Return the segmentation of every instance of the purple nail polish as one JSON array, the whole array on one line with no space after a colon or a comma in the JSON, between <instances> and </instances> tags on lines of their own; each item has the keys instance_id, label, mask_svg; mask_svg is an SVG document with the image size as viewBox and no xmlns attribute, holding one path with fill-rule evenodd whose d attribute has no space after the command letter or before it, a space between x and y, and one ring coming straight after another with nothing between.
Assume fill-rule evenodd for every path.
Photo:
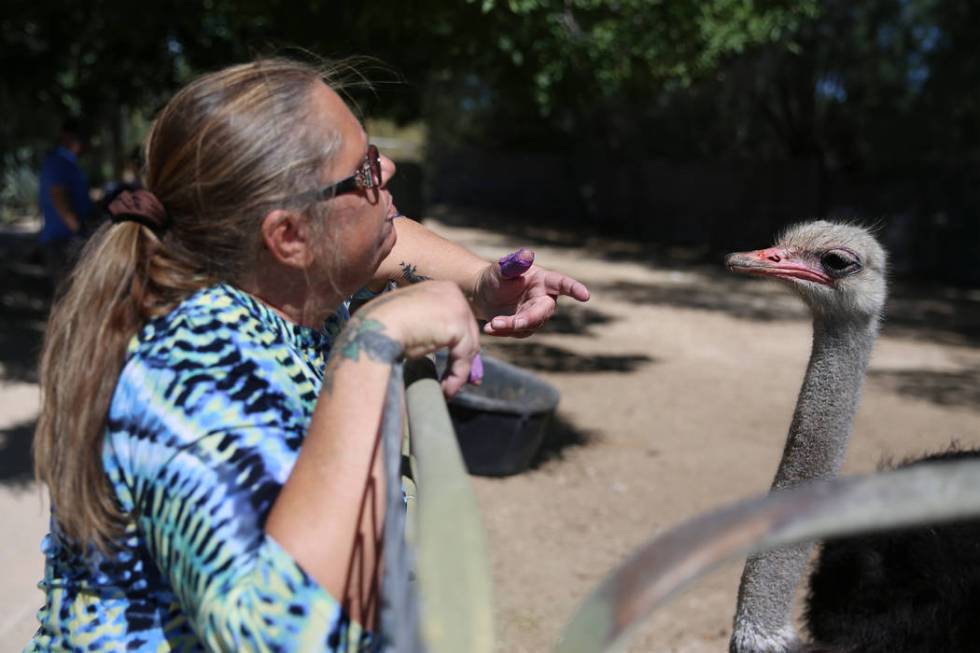
<instances>
[{"instance_id":1,"label":"purple nail polish","mask_svg":"<svg viewBox=\"0 0 980 653\"><path fill-rule=\"evenodd\" d=\"M484 373L484 369L482 360L479 352L472 360L469 375L469 383L477 383L482 380Z\"/></svg>"},{"instance_id":2,"label":"purple nail polish","mask_svg":"<svg viewBox=\"0 0 980 653\"><path fill-rule=\"evenodd\" d=\"M498 260L501 270L501 275L505 278L515 278L521 275L529 269L533 263L534 259L534 252L527 248L520 248L520 249L501 258Z\"/></svg>"}]
</instances>

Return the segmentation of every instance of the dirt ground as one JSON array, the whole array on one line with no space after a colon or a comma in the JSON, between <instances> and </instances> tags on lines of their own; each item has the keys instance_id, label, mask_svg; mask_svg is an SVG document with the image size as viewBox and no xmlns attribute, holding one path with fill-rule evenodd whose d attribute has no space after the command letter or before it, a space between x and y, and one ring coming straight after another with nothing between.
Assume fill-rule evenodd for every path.
<instances>
[{"instance_id":1,"label":"dirt ground","mask_svg":"<svg viewBox=\"0 0 980 653\"><path fill-rule=\"evenodd\" d=\"M529 340L484 339L485 351L535 372L561 390L562 400L542 455L531 470L507 478L474 478L488 537L495 588L497 651L512 653L548 651L577 604L614 564L651 536L697 514L767 489L774 472L809 351L810 326L801 303L774 282L732 276L715 260L704 260L697 252L659 248L627 241L572 236L475 212L435 210L427 224L490 259L522 246L535 247L540 264L567 272L590 286L594 298L584 306L566 300L544 332ZM886 323L874 353L845 472L872 472L883 458L896 459L942 449L954 440L965 446L980 445L980 290L895 284ZM33 631L33 612L42 599L35 587L43 566L37 545L45 530L46 508L29 479L29 440L38 405L32 359L43 323L44 309L25 291L33 277L28 265L10 261L19 240L7 238L9 251L0 251L0 300L0 509L7 537L0 554L0 649L17 650ZM734 562L706 578L657 613L632 638L629 650L678 653L725 652L741 564Z\"/></svg>"}]
</instances>

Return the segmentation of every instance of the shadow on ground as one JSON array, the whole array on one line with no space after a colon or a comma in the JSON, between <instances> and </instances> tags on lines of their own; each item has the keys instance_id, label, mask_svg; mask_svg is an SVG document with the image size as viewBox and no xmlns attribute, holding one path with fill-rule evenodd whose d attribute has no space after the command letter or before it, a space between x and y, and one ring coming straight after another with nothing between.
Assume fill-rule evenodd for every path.
<instances>
[{"instance_id":1,"label":"shadow on ground","mask_svg":"<svg viewBox=\"0 0 980 653\"><path fill-rule=\"evenodd\" d=\"M883 333L892 336L932 341L944 344L980 347L980 289L960 288L903 281L893 283L885 317Z\"/></svg>"},{"instance_id":2,"label":"shadow on ground","mask_svg":"<svg viewBox=\"0 0 980 653\"><path fill-rule=\"evenodd\" d=\"M37 378L36 366L50 303L50 293L45 273L36 249L34 234L0 233L0 380L36 382Z\"/></svg>"},{"instance_id":3,"label":"shadow on ground","mask_svg":"<svg viewBox=\"0 0 980 653\"><path fill-rule=\"evenodd\" d=\"M550 422L541 446L531 463L531 467L536 469L553 461L562 460L567 450L578 447L587 446L596 438L593 433L579 429L559 414L556 414Z\"/></svg>"},{"instance_id":4,"label":"shadow on ground","mask_svg":"<svg viewBox=\"0 0 980 653\"><path fill-rule=\"evenodd\" d=\"M653 363L657 360L645 354L628 354L624 355L604 354L580 354L566 348L535 342L522 340L503 344L492 345L486 349L497 356L524 369L540 372L557 373L594 373L601 372L624 373L632 372L644 365Z\"/></svg>"},{"instance_id":5,"label":"shadow on ground","mask_svg":"<svg viewBox=\"0 0 980 653\"><path fill-rule=\"evenodd\" d=\"M538 333L542 334L547 333L595 337L594 327L610 324L617 319L607 314L570 300L563 301L556 312L548 322Z\"/></svg>"},{"instance_id":6,"label":"shadow on ground","mask_svg":"<svg viewBox=\"0 0 980 653\"><path fill-rule=\"evenodd\" d=\"M904 396L927 400L943 406L968 408L980 412L980 367L974 366L954 371L919 370L878 371L872 370L869 374L869 379L878 385Z\"/></svg>"},{"instance_id":7,"label":"shadow on ground","mask_svg":"<svg viewBox=\"0 0 980 653\"><path fill-rule=\"evenodd\" d=\"M608 284L593 284L590 288L596 296L600 294L635 305L658 305L689 309L724 312L736 318L759 321L803 320L808 318L808 313L802 302L790 292L771 283L761 280L724 275L722 270L702 270L695 272L676 272L662 282L648 284L622 281Z\"/></svg>"},{"instance_id":8,"label":"shadow on ground","mask_svg":"<svg viewBox=\"0 0 980 653\"><path fill-rule=\"evenodd\" d=\"M652 284L625 282L591 285L592 291L635 304L660 305L699 310L720 311L737 318L757 321L808 320L809 314L803 303L790 291L770 280L736 277L719 268L714 270L703 268L693 271L675 273L678 280ZM882 332L888 336L932 341L944 344L980 347L980 291L940 286L929 286L900 281L893 284L885 313Z\"/></svg>"},{"instance_id":9,"label":"shadow on ground","mask_svg":"<svg viewBox=\"0 0 980 653\"><path fill-rule=\"evenodd\" d=\"M36 421L30 420L5 429L0 429L0 486L14 486L27 485L33 480L33 461L31 447Z\"/></svg>"}]
</instances>

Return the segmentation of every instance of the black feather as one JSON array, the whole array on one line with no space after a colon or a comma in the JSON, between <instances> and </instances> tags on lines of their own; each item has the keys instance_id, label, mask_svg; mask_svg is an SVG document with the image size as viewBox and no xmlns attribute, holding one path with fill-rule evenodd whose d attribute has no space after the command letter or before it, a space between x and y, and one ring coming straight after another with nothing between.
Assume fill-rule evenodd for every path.
<instances>
[{"instance_id":1,"label":"black feather","mask_svg":"<svg viewBox=\"0 0 980 653\"><path fill-rule=\"evenodd\" d=\"M980 520L969 520L936 526L845 538L826 542L820 551L811 577L804 617L814 644L827 652L896 653L976 653L980 648ZM950 450L901 464L906 467L925 462L980 457L980 450L960 450L954 446Z\"/></svg>"}]
</instances>

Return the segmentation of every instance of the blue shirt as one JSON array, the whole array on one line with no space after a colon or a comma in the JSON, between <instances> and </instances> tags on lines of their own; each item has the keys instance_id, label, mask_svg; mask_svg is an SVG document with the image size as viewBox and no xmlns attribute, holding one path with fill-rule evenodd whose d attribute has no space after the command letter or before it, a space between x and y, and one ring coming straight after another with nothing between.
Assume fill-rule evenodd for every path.
<instances>
[{"instance_id":1,"label":"blue shirt","mask_svg":"<svg viewBox=\"0 0 980 653\"><path fill-rule=\"evenodd\" d=\"M46 604L39 612L40 628L26 650L118 651L350 651L374 648L377 640L349 618L338 597L330 596L264 529L265 520L299 453L320 389L325 364L333 339L350 315L345 303L320 331L292 324L254 298L231 285L222 284L196 292L168 314L150 321L132 341L108 413L102 460L112 489L128 520L112 554L78 550L59 533L56 523L44 542Z\"/></svg>"},{"instance_id":2,"label":"blue shirt","mask_svg":"<svg viewBox=\"0 0 980 653\"><path fill-rule=\"evenodd\" d=\"M89 196L89 186L87 178L79 166L76 155L68 149L60 145L48 155L43 163L39 181L39 202L44 220L39 239L43 243L70 239L74 234L62 220L52 201L51 188L59 185L65 189L72 209L82 222L90 217L93 206Z\"/></svg>"}]
</instances>

